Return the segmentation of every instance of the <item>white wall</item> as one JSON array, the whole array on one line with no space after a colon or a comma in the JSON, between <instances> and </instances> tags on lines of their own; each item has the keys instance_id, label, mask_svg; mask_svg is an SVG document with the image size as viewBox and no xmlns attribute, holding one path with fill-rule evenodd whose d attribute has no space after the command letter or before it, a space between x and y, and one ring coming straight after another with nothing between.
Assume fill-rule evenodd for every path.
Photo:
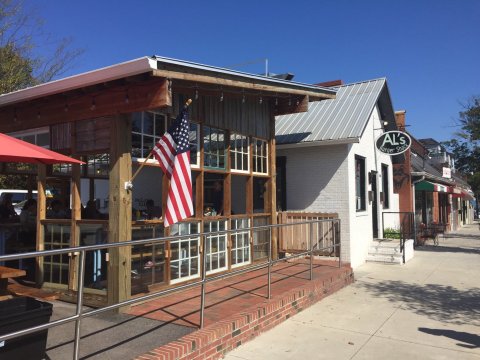
<instances>
[{"instance_id":1,"label":"white wall","mask_svg":"<svg viewBox=\"0 0 480 360\"><path fill-rule=\"evenodd\" d=\"M347 163L348 155L348 145L342 145L328 146L305 147L290 149L277 149L277 156L286 156L286 179L287 209L316 212L325 212L338 213L341 223L342 261L350 261L350 248L349 241L350 237L349 220L349 204Z\"/></svg>"},{"instance_id":2,"label":"white wall","mask_svg":"<svg viewBox=\"0 0 480 360\"><path fill-rule=\"evenodd\" d=\"M362 212L357 212L355 205L355 155L366 157L366 173L374 170L378 171L377 185L378 199L382 190L381 167L382 163L388 166L389 174L389 209L383 209L382 204L379 200L378 216L379 237L382 237L382 211L398 212L399 196L393 193L393 168L390 156L382 154L374 150L374 141L382 132L381 127L378 110L375 108L359 143L348 145L336 145L292 148L288 149L277 149L277 156L286 156L286 177L287 209L291 210L338 213L341 223L342 260L350 262L354 268L364 263L367 255L369 245L373 238L372 211L372 204L367 200L367 210ZM386 219L391 223L385 225L393 227L396 220L392 216ZM366 183L367 191L372 189L367 177Z\"/></svg>"},{"instance_id":3,"label":"white wall","mask_svg":"<svg viewBox=\"0 0 480 360\"><path fill-rule=\"evenodd\" d=\"M379 238L383 237L382 230L382 211L389 211L398 212L399 203L398 194L393 194L393 168L390 156L381 153L375 150L375 139L380 136L383 132L382 130L373 130L382 128L378 109L375 107L360 142L350 145L350 149L348 157L350 206L350 229L352 236L350 240L351 263L352 267L356 267L364 263L368 252L369 245L373 238L372 204L367 197L366 207L366 211L357 212L355 205L355 154L366 158L366 169L367 177L366 184L367 192L372 190L372 186L368 181L368 172L373 171L378 171L377 182L377 197L380 201L380 193L382 189L381 166L382 163L388 166L389 174L389 195L390 200L389 209L383 209L383 205L379 200L378 213L378 218ZM386 216L386 220L390 222L387 226L393 227L395 220L393 216Z\"/></svg>"}]
</instances>

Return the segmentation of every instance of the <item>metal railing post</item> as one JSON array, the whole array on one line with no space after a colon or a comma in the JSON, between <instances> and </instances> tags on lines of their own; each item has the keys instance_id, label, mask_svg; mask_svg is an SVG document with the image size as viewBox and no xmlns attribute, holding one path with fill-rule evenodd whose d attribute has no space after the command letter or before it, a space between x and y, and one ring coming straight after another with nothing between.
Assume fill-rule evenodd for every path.
<instances>
[{"instance_id":1,"label":"metal railing post","mask_svg":"<svg viewBox=\"0 0 480 360\"><path fill-rule=\"evenodd\" d=\"M74 354L73 359L78 360L79 358L80 343L81 333L81 322L83 310L83 297L84 283L85 261L85 250L80 251L79 266L79 270L77 292L77 299L76 314L78 318L75 321L75 327L74 350Z\"/></svg>"},{"instance_id":2,"label":"metal railing post","mask_svg":"<svg viewBox=\"0 0 480 360\"><path fill-rule=\"evenodd\" d=\"M308 224L310 225L310 280L313 280L313 242L313 223Z\"/></svg>"},{"instance_id":3,"label":"metal railing post","mask_svg":"<svg viewBox=\"0 0 480 360\"><path fill-rule=\"evenodd\" d=\"M201 299L200 320L200 328L204 328L204 319L205 301L206 279L206 274L207 258L206 254L207 250L206 245L206 235L201 235L202 237L202 250L203 248L202 255L202 272L201 293Z\"/></svg>"},{"instance_id":4,"label":"metal railing post","mask_svg":"<svg viewBox=\"0 0 480 360\"><path fill-rule=\"evenodd\" d=\"M268 282L267 289L268 287L267 298L270 299L271 299L271 276L272 256L272 229L271 227L267 230L269 230L269 237L268 256Z\"/></svg>"}]
</instances>

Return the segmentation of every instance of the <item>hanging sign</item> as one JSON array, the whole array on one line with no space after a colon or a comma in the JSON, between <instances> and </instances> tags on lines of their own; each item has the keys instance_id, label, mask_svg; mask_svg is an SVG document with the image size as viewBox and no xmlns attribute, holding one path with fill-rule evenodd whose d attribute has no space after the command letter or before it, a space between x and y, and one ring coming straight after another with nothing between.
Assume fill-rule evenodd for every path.
<instances>
[{"instance_id":1,"label":"hanging sign","mask_svg":"<svg viewBox=\"0 0 480 360\"><path fill-rule=\"evenodd\" d=\"M412 142L410 137L407 133L400 131L389 131L384 133L376 139L376 146L379 151L388 155L396 155L400 154L404 152L410 148Z\"/></svg>"}]
</instances>

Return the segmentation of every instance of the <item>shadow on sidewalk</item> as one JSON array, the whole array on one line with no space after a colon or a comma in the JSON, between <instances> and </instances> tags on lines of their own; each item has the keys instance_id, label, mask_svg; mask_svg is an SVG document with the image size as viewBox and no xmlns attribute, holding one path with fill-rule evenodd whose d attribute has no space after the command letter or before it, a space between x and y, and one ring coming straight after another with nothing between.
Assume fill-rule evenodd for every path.
<instances>
[{"instance_id":1,"label":"shadow on sidewalk","mask_svg":"<svg viewBox=\"0 0 480 360\"><path fill-rule=\"evenodd\" d=\"M469 239L473 239L480 240L480 235L469 234L455 233L446 233L445 235L445 239L464 238Z\"/></svg>"},{"instance_id":2,"label":"shadow on sidewalk","mask_svg":"<svg viewBox=\"0 0 480 360\"><path fill-rule=\"evenodd\" d=\"M480 326L480 303L478 300L480 297L480 288L471 288L462 290L449 286L445 286L437 284L427 284L423 285L408 283L401 281L386 281L379 283L356 283L375 296L388 299L389 301L397 303L420 315L427 316L432 319L439 321L458 325L469 324Z\"/></svg>"},{"instance_id":3,"label":"shadow on sidewalk","mask_svg":"<svg viewBox=\"0 0 480 360\"><path fill-rule=\"evenodd\" d=\"M425 333L437 336L442 336L457 340L465 344L457 343L457 345L465 348L474 349L480 347L480 336L473 334L465 332L460 332L452 330L440 329L436 329L424 328L420 327L418 330Z\"/></svg>"},{"instance_id":4,"label":"shadow on sidewalk","mask_svg":"<svg viewBox=\"0 0 480 360\"><path fill-rule=\"evenodd\" d=\"M480 254L480 249L476 249L460 247L444 246L423 245L416 248L415 247L415 251L439 252L463 253L470 254Z\"/></svg>"}]
</instances>

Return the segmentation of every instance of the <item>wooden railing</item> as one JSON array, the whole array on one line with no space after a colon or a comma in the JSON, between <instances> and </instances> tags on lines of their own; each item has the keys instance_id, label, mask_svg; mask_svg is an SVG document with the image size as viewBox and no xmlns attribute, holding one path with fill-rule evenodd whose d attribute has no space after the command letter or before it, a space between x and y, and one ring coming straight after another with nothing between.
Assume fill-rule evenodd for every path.
<instances>
[{"instance_id":1,"label":"wooden railing","mask_svg":"<svg viewBox=\"0 0 480 360\"><path fill-rule=\"evenodd\" d=\"M323 249L339 243L340 241L340 231L337 213L292 212L288 211L285 212L279 212L277 220L279 224L291 224L299 222L303 222L313 220L338 220L336 221L327 221L315 224L312 229L310 224L303 224L279 228L279 251L283 253L294 253L304 251L309 248L309 240L312 235L315 242L314 248L319 249ZM337 251L338 247L333 247L327 250L321 250L316 254L324 256L338 256ZM313 230L314 234L310 234Z\"/></svg>"}]
</instances>

